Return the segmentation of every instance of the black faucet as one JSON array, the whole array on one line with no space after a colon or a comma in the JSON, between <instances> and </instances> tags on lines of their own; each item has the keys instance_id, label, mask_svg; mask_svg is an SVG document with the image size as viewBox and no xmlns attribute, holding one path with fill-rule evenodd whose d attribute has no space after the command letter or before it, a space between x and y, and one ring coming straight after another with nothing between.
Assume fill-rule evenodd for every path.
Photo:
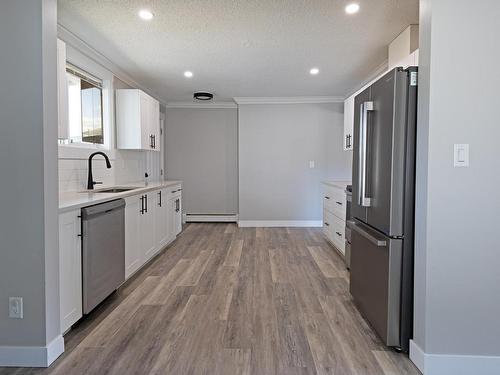
<instances>
[{"instance_id":1,"label":"black faucet","mask_svg":"<svg viewBox=\"0 0 500 375\"><path fill-rule=\"evenodd\" d=\"M88 179L87 188L88 190L92 190L94 189L94 185L98 184L102 184L102 182L99 182L93 181L92 168L92 160L94 156L98 155L102 155L105 159L107 168L111 168L111 164L109 159L107 155L104 153L100 151L92 153L89 157L88 162Z\"/></svg>"}]
</instances>

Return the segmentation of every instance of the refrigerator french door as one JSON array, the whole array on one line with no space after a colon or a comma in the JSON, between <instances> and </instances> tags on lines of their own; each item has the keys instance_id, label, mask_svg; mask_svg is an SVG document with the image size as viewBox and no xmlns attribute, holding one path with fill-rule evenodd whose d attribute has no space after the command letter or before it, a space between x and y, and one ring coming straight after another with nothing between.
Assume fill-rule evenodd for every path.
<instances>
[{"instance_id":1,"label":"refrigerator french door","mask_svg":"<svg viewBox=\"0 0 500 375\"><path fill-rule=\"evenodd\" d=\"M417 68L396 68L382 77L355 98L352 204L351 211L353 219L350 225L352 230L351 253L350 291L358 308L387 345L407 352L412 333L413 299L413 263L415 156L417 80Z\"/></svg>"}]
</instances>

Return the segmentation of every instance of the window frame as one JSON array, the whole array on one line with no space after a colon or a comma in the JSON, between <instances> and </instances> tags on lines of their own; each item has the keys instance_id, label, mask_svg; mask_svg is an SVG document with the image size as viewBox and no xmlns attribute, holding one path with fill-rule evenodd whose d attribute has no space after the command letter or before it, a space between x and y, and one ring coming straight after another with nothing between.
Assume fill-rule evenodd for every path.
<instances>
[{"instance_id":1,"label":"window frame","mask_svg":"<svg viewBox=\"0 0 500 375\"><path fill-rule=\"evenodd\" d=\"M67 63L102 81L102 106L103 134L104 144L86 143L71 143L58 145L60 159L86 159L92 153L96 151L105 151L113 159L115 155L114 113L114 106L113 73L108 70L70 45L66 43L66 59Z\"/></svg>"},{"instance_id":2,"label":"window frame","mask_svg":"<svg viewBox=\"0 0 500 375\"><path fill-rule=\"evenodd\" d=\"M66 71L68 88L67 92L69 97L70 90L69 85L73 78L77 79L80 85L79 95L79 99L81 103L79 119L80 119L80 132L82 140L74 143L78 144L97 145L105 145L104 130L104 122L103 99L103 94L102 81L86 72L84 72L80 69L68 63L66 65ZM84 125L83 118L84 120L83 107L83 92L81 87L84 82L99 90L99 105L100 109L99 118L102 142L90 142L84 141ZM60 143L63 144L73 144L70 138L69 143ZM69 111L69 104L68 109Z\"/></svg>"}]
</instances>

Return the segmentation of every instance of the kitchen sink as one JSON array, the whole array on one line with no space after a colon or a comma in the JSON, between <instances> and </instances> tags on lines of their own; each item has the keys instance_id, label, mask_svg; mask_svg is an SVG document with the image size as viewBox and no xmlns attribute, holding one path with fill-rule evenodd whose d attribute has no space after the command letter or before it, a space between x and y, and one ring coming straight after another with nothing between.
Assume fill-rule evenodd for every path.
<instances>
[{"instance_id":1,"label":"kitchen sink","mask_svg":"<svg viewBox=\"0 0 500 375\"><path fill-rule=\"evenodd\" d=\"M137 189L136 187L129 187L125 188L113 188L98 190L93 191L96 193L118 193L125 192Z\"/></svg>"}]
</instances>

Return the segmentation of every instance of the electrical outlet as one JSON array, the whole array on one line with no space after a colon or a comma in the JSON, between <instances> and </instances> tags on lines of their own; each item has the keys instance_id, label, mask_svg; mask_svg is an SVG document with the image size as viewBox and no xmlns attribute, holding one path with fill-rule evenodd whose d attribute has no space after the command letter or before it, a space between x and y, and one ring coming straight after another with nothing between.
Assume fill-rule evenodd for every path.
<instances>
[{"instance_id":1,"label":"electrical outlet","mask_svg":"<svg viewBox=\"0 0 500 375\"><path fill-rule=\"evenodd\" d=\"M9 297L9 317L12 318L19 319L23 319L23 298L19 297Z\"/></svg>"}]
</instances>

